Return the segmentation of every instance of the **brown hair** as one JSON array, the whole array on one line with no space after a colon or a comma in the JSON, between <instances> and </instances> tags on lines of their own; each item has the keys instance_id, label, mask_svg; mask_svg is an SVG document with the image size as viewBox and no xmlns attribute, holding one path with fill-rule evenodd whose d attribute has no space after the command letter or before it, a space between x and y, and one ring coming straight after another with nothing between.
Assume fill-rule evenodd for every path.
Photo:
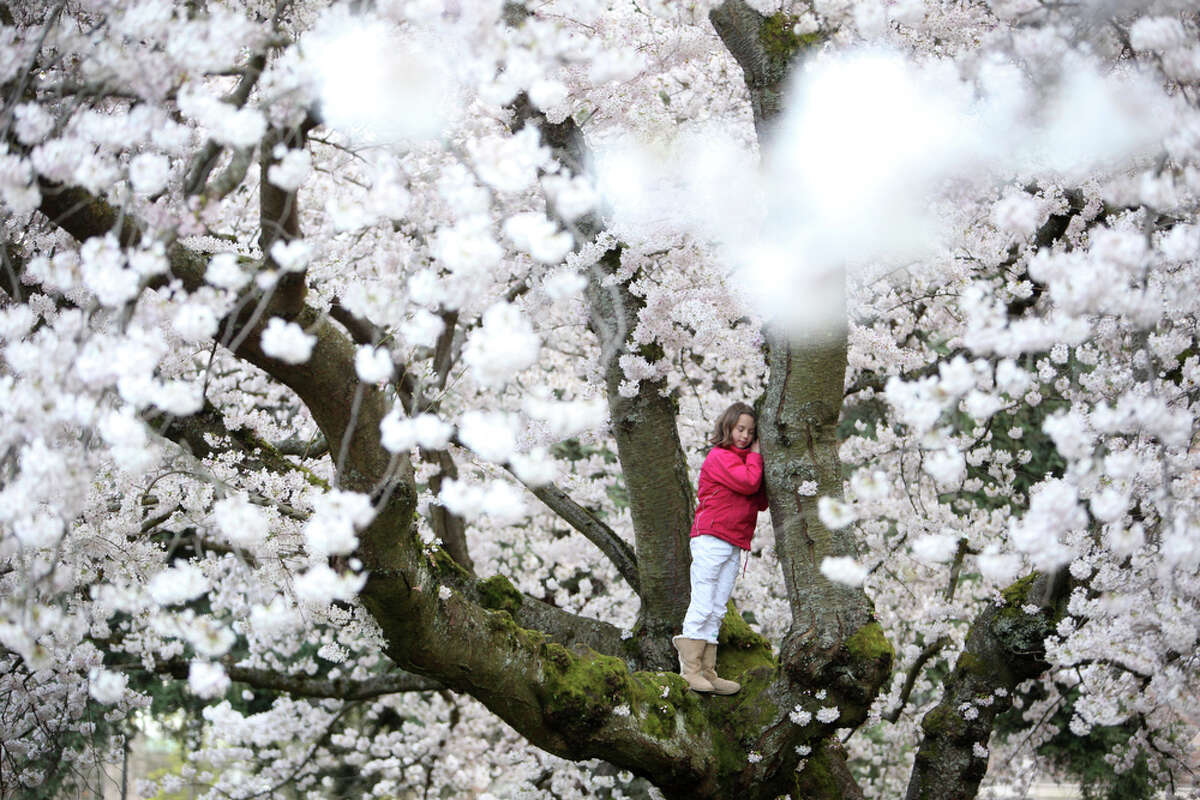
<instances>
[{"instance_id":1,"label":"brown hair","mask_svg":"<svg viewBox=\"0 0 1200 800\"><path fill-rule=\"evenodd\" d=\"M708 442L713 446L728 448L732 446L732 431L741 415L745 414L751 416L757 425L757 417L753 408L744 402L735 402L726 409L717 420Z\"/></svg>"}]
</instances>

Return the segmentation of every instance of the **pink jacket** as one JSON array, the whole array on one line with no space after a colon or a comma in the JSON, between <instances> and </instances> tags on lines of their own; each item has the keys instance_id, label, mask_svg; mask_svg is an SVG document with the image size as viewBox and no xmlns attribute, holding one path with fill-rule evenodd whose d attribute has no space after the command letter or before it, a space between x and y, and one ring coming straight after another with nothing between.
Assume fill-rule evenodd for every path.
<instances>
[{"instance_id":1,"label":"pink jacket","mask_svg":"<svg viewBox=\"0 0 1200 800\"><path fill-rule=\"evenodd\" d=\"M745 550L749 549L755 528L758 512L767 508L767 498L762 482L763 461L760 454L736 448L713 447L702 465L698 485L698 506L690 536L712 535Z\"/></svg>"}]
</instances>

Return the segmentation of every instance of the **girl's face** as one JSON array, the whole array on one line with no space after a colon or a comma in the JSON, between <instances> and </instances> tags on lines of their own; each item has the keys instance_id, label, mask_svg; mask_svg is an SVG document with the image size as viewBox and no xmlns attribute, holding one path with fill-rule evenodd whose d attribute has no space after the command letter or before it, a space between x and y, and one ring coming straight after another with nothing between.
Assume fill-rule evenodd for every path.
<instances>
[{"instance_id":1,"label":"girl's face","mask_svg":"<svg viewBox=\"0 0 1200 800\"><path fill-rule=\"evenodd\" d=\"M731 437L735 446L740 449L744 449L750 447L755 437L756 427L754 417L749 414L741 414L738 418L731 432Z\"/></svg>"}]
</instances>

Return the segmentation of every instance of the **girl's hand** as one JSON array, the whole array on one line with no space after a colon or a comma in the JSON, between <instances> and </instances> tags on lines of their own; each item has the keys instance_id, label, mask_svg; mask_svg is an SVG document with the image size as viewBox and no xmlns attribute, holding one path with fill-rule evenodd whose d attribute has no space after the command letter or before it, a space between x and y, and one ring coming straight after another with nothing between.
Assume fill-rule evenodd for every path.
<instances>
[{"instance_id":1,"label":"girl's hand","mask_svg":"<svg viewBox=\"0 0 1200 800\"><path fill-rule=\"evenodd\" d=\"M752 453L761 453L759 442L759 440L756 436L749 449Z\"/></svg>"}]
</instances>

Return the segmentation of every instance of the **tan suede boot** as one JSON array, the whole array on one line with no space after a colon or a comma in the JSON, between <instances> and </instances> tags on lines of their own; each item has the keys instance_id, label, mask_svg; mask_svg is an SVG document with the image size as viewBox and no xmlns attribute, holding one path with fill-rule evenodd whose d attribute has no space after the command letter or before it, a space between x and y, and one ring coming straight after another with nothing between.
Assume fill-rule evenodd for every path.
<instances>
[{"instance_id":1,"label":"tan suede boot","mask_svg":"<svg viewBox=\"0 0 1200 800\"><path fill-rule=\"evenodd\" d=\"M692 690L704 693L710 693L714 691L713 685L700 674L702 656L706 642L704 640L687 638L677 636L672 639L674 645L679 654L680 672Z\"/></svg>"},{"instance_id":2,"label":"tan suede boot","mask_svg":"<svg viewBox=\"0 0 1200 800\"><path fill-rule=\"evenodd\" d=\"M722 695L730 695L739 691L741 686L738 682L721 678L716 674L716 665L718 645L714 643L705 642L705 647L702 654L700 675L710 683L715 694Z\"/></svg>"}]
</instances>

